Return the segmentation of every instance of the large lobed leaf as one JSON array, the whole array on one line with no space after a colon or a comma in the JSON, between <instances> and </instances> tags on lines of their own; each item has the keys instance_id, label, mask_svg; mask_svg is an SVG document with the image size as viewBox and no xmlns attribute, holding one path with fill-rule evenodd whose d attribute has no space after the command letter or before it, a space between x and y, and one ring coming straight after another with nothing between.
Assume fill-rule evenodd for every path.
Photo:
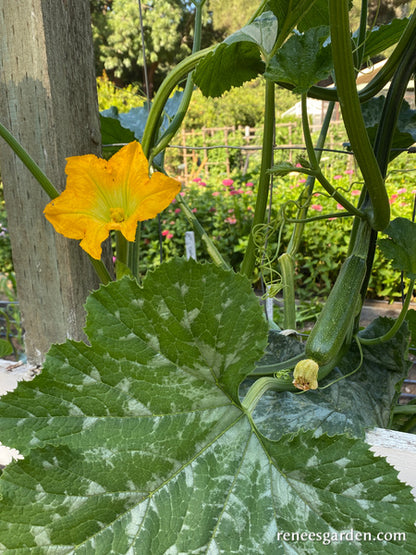
<instances>
[{"instance_id":1,"label":"large lobed leaf","mask_svg":"<svg viewBox=\"0 0 416 555\"><path fill-rule=\"evenodd\" d=\"M69 341L51 349L41 375L0 400L1 441L23 451L26 458L7 467L0 481L0 552L8 554L74 553L83 554L247 553L333 553L334 546L312 541L276 539L278 532L332 533L352 528L374 534L397 531L406 533L408 541L337 543L338 553L392 552L414 553L416 546L414 528L415 506L409 489L397 480L396 473L384 460L374 457L363 442L342 435L313 437L312 431L282 436L276 442L263 437L238 401L238 386L264 352L268 327L247 281L242 277L212 266L176 260L149 274L142 288L128 278L102 288L89 297L87 329L91 346Z\"/></svg>"},{"instance_id":2,"label":"large lobed leaf","mask_svg":"<svg viewBox=\"0 0 416 555\"><path fill-rule=\"evenodd\" d=\"M396 404L402 382L408 375L411 364L406 355L408 350L408 334L407 325L403 325L397 334L389 341L376 345L363 347L363 361L360 367L360 354L354 342L348 352L326 379L318 384L323 387L333 383L329 388L295 394L285 392L277 396L270 392L262 398L256 409L254 416L258 429L270 438L276 439L290 431L296 433L301 421L303 430L311 430L317 435L324 433L331 435L345 433L355 437L364 437L366 429L377 427L384 428L389 426L391 417L391 407ZM378 337L383 335L391 328L393 320L381 316L374 321L361 333L367 337ZM359 369L353 375L343 378L355 369Z\"/></svg>"}]
</instances>

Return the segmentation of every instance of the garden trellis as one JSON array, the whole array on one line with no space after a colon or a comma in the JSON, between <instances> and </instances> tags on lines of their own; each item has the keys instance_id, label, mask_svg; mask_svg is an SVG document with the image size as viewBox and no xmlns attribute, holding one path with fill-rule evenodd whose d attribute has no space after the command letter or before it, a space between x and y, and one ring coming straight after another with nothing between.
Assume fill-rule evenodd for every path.
<instances>
[{"instance_id":1,"label":"garden trellis","mask_svg":"<svg viewBox=\"0 0 416 555\"><path fill-rule=\"evenodd\" d=\"M234 170L246 174L251 160L261 151L262 128L258 127L240 126L224 126L222 127L203 127L199 130L182 128L175 139L174 143L170 144L166 157L166 165L178 174L185 183L196 177L208 177L213 174L223 175L229 177ZM292 162L296 156L297 151L306 149L301 141L301 125L300 120L295 119L276 123L276 135L278 139L275 146L275 150L288 150L288 159ZM326 150L329 151L337 149L338 153L349 154L346 150L342 150L342 143L333 131L329 136ZM341 130L342 120L335 120L331 123ZM311 126L312 131L318 131L321 125L317 123ZM180 152L173 154L172 150L176 150ZM180 139L179 144L176 139Z\"/></svg>"}]
</instances>

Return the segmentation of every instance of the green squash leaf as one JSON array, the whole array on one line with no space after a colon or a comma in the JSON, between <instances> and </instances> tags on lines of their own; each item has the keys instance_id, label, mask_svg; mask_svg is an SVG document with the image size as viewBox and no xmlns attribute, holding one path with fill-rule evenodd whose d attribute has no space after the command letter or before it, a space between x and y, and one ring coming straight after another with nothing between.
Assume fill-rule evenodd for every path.
<instances>
[{"instance_id":1,"label":"green squash leaf","mask_svg":"<svg viewBox=\"0 0 416 555\"><path fill-rule=\"evenodd\" d=\"M368 32L365 40L364 57L368 59L380 54L397 43L401 37L409 20L406 18L400 19L396 18L389 23L375 27ZM354 33L353 37L357 38L357 33Z\"/></svg>"},{"instance_id":2,"label":"green squash leaf","mask_svg":"<svg viewBox=\"0 0 416 555\"><path fill-rule=\"evenodd\" d=\"M274 374L277 371L276 366L280 366L291 359L303 354L305 349L304 345L294 337L285 335L278 331L274 330L270 330L269 333L268 344L263 357L261 359L256 365L253 374L264 375Z\"/></svg>"},{"instance_id":3,"label":"green squash leaf","mask_svg":"<svg viewBox=\"0 0 416 555\"><path fill-rule=\"evenodd\" d=\"M321 541L285 540L277 534L299 532L324 534L328 540L340 531L406 533L406 543L393 539L386 547L412 554L416 548L414 528L415 506L409 488L398 481L396 472L382 459L374 456L363 441L342 436L313 436L312 431L283 435L275 442L261 435L236 398L238 386L264 352L268 325L246 278L209 265L201 265L191 261L173 260L147 276L142 288L128 277L93 292L87 302L88 317L86 330L91 345L69 341L50 350L42 373L31 382L20 383L18 389L0 400L1 441L24 452L25 458L8 466L0 477L0 544L2 553L29 554L58 553L91 554L242 553L246 554L333 553L333 545ZM339 553L374 553L375 542L339 543Z\"/></svg>"},{"instance_id":4,"label":"green squash leaf","mask_svg":"<svg viewBox=\"0 0 416 555\"><path fill-rule=\"evenodd\" d=\"M101 134L101 138L103 146L103 153L106 158L110 157L122 147L113 145L125 144L131 142L135 139L134 133L121 125L117 108L113 107L100 113Z\"/></svg>"},{"instance_id":5,"label":"green squash leaf","mask_svg":"<svg viewBox=\"0 0 416 555\"><path fill-rule=\"evenodd\" d=\"M231 88L240 86L245 82L254 79L259 74L264 72L264 64L261 59L258 46L253 43L247 42L238 42L228 45L224 42L218 45L214 51L209 53L198 65L193 74L194 82L198 85L205 96L214 97L218 97Z\"/></svg>"},{"instance_id":6,"label":"green squash leaf","mask_svg":"<svg viewBox=\"0 0 416 555\"><path fill-rule=\"evenodd\" d=\"M392 221L384 232L389 238L378 239L378 244L386 258L391 259L391 264L394 269L404 272L410 279L416 279L416 223L412 222L408 219L399 217Z\"/></svg>"},{"instance_id":7,"label":"green squash leaf","mask_svg":"<svg viewBox=\"0 0 416 555\"><path fill-rule=\"evenodd\" d=\"M304 430L310 430L319 434L326 433L330 435L345 433L355 437L364 437L366 429L374 427L388 427L391 416L391 407L396 404L402 382L408 374L411 364L407 359L408 335L407 325L402 327L393 339L382 344L363 347L364 359L363 364L359 371L345 379L341 379L326 389L293 394L288 392L280 393L270 392L262 398L254 413L254 419L260 431L269 438L278 439L282 434L297 431L301 425ZM324 386L346 375L359 366L360 356L357 348L354 343L339 364L318 386ZM388 318L377 318L362 332L367 337L380 337L392 327L392 320Z\"/></svg>"},{"instance_id":8,"label":"green squash leaf","mask_svg":"<svg viewBox=\"0 0 416 555\"><path fill-rule=\"evenodd\" d=\"M403 101L397 122L394 132L389 160L391 161L396 157L401 154L402 150L406 149L415 143L416 139L416 110L411 109L407 101ZM384 103L384 97L378 97L370 100L362 105L362 111L369 138L373 145L376 136L381 116Z\"/></svg>"},{"instance_id":9,"label":"green squash leaf","mask_svg":"<svg viewBox=\"0 0 416 555\"><path fill-rule=\"evenodd\" d=\"M325 78L329 75L332 69L332 58L330 46L325 46L324 43L328 37L329 31L328 27L320 27L310 29L302 34L295 34L291 36L272 59L266 68L265 76L276 82L282 82L289 83L295 86L292 92L299 93L307 92L312 85Z\"/></svg>"},{"instance_id":10,"label":"green squash leaf","mask_svg":"<svg viewBox=\"0 0 416 555\"><path fill-rule=\"evenodd\" d=\"M266 56L273 48L277 35L278 21L271 11L263 13L251 23L233 34L220 44L199 63L193 74L194 82L198 85L205 96L218 97L231 88L240 86L245 82L254 78L260 73L264 73L264 65L260 53Z\"/></svg>"}]
</instances>

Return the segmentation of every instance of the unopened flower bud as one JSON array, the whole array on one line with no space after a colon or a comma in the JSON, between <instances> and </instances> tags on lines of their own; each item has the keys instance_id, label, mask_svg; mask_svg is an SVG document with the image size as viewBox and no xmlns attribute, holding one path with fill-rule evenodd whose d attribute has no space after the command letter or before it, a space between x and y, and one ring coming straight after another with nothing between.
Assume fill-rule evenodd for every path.
<instances>
[{"instance_id":1,"label":"unopened flower bud","mask_svg":"<svg viewBox=\"0 0 416 555\"><path fill-rule=\"evenodd\" d=\"M317 363L311 359L307 359L301 361L296 364L294 371L294 376L293 385L297 388L305 391L311 389L318 389L318 382L317 380L319 367Z\"/></svg>"}]
</instances>

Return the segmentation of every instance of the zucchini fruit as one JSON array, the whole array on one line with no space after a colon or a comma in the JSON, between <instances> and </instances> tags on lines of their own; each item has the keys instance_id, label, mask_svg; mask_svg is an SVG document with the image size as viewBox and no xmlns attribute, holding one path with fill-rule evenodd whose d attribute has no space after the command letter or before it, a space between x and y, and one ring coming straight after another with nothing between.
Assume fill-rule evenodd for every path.
<instances>
[{"instance_id":1,"label":"zucchini fruit","mask_svg":"<svg viewBox=\"0 0 416 555\"><path fill-rule=\"evenodd\" d=\"M328 364L336 358L345 341L353 323L357 312L357 301L360 297L361 288L366 274L366 260L361 256L352 253L344 262L337 279L319 316L316 323L307 340L305 347L306 358L314 361L321 367Z\"/></svg>"}]
</instances>

